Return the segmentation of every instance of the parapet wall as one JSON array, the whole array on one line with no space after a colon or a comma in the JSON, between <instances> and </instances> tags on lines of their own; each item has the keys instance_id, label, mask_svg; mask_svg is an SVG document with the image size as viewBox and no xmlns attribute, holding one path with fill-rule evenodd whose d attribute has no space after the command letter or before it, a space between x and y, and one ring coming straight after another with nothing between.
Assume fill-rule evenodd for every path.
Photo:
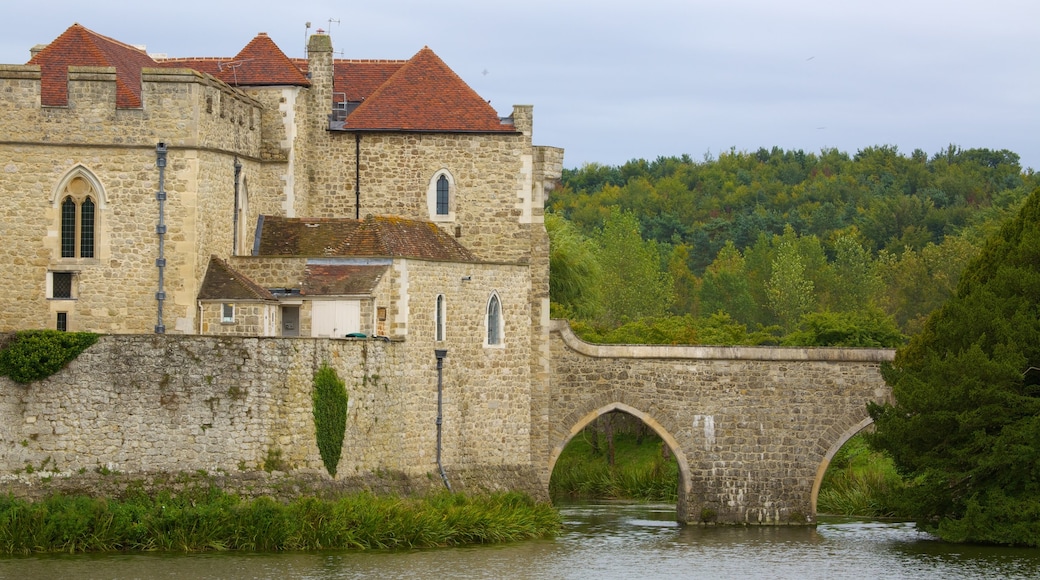
<instances>
[{"instance_id":1,"label":"parapet wall","mask_svg":"<svg viewBox=\"0 0 1040 580\"><path fill-rule=\"evenodd\" d=\"M145 68L141 75L141 107L134 109L116 107L117 77L115 67L69 67L66 104L59 106L43 106L40 66L31 65L0 65L0 114L4 119L2 142L24 144L111 146L154 148L156 142L164 141L172 148L196 148L235 152L251 158L259 158L261 149L261 102L244 92L208 75L188 69Z\"/></svg>"},{"instance_id":2,"label":"parapet wall","mask_svg":"<svg viewBox=\"0 0 1040 580\"><path fill-rule=\"evenodd\" d=\"M166 474L202 472L227 479L231 487L250 480L263 489L269 471L284 472L315 489L381 488L375 482L391 474L387 489L404 492L429 489L441 485L436 463L436 366L411 363L407 343L355 340L120 335L104 337L53 377L24 386L0 377L0 492L22 493L44 481L75 487L80 480L88 490L97 488L99 474L151 481ZM336 478L327 475L316 445L312 406L312 374L327 361L345 382L350 402L345 440ZM531 472L529 459L488 458L480 449L460 449L461 442L444 438L445 467L456 488L475 490L519 489L539 494L534 478L516 475ZM473 439L494 445L527 425L468 424ZM454 422L458 406L478 405L462 392L454 392L446 416Z\"/></svg>"}]
</instances>

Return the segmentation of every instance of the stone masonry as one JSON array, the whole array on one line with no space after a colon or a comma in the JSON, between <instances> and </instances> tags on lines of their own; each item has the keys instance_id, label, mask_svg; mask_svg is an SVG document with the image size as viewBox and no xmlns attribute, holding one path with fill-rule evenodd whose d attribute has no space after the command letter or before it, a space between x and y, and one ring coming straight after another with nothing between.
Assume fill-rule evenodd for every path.
<instances>
[{"instance_id":1,"label":"stone masonry","mask_svg":"<svg viewBox=\"0 0 1040 580\"><path fill-rule=\"evenodd\" d=\"M879 374L880 363L892 360L894 350L863 349L640 346L596 346L578 340L564 321L554 321L552 340L553 387L549 404L549 436L551 447L546 461L550 470L567 442L598 416L617 409L637 416L662 436L679 461L679 521L751 524L802 524L815 522L815 501L821 479L831 458L849 438L869 424L866 402L888 400L892 393Z\"/></svg>"}]
</instances>

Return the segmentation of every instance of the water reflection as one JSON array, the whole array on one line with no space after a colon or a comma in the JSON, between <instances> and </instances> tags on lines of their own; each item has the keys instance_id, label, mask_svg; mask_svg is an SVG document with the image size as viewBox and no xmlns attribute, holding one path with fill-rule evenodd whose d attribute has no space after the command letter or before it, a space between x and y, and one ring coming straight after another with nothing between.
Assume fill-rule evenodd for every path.
<instances>
[{"instance_id":1,"label":"water reflection","mask_svg":"<svg viewBox=\"0 0 1040 580\"><path fill-rule=\"evenodd\" d=\"M556 539L504 545L400 552L329 552L276 554L225 553L177 554L52 555L0 559L0 578L203 578L256 579L277 578L322 579L440 577L445 578L625 579L632 578L919 578L1040 578L1040 554L1039 550L953 546L936 541L909 524L826 520L816 527L681 527L676 524L673 506L611 503L560 506L566 528Z\"/></svg>"}]
</instances>

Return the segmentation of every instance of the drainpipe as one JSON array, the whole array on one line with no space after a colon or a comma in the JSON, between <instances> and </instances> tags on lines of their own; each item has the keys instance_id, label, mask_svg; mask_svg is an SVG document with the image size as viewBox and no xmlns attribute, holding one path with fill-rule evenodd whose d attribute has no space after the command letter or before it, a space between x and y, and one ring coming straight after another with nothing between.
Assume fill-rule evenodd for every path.
<instances>
[{"instance_id":1,"label":"drainpipe","mask_svg":"<svg viewBox=\"0 0 1040 580\"><path fill-rule=\"evenodd\" d=\"M451 487L445 472L441 461L442 425L442 379L443 361L446 356L447 350L443 349L435 349L435 356L437 360L437 371L438 375L437 382L437 411L436 424L437 430L436 459L437 465L442 479L447 489L451 492Z\"/></svg>"},{"instance_id":2,"label":"drainpipe","mask_svg":"<svg viewBox=\"0 0 1040 580\"><path fill-rule=\"evenodd\" d=\"M233 246L231 254L233 256L237 255L238 251L238 228L240 205L240 176L242 168L242 164L236 156L233 163L234 173L234 202L233 225Z\"/></svg>"},{"instance_id":3,"label":"drainpipe","mask_svg":"<svg viewBox=\"0 0 1040 580\"><path fill-rule=\"evenodd\" d=\"M361 137L360 133L355 133L355 150L356 154L355 169L356 169L355 182L356 210L356 219L360 221L360 149Z\"/></svg>"},{"instance_id":4,"label":"drainpipe","mask_svg":"<svg viewBox=\"0 0 1040 580\"><path fill-rule=\"evenodd\" d=\"M156 163L159 173L158 189L156 196L158 203L158 223L156 227L156 232L158 236L158 257L155 262L158 269L158 289L156 293L157 305L157 324L154 329L155 334L165 334L165 327L163 323L163 304L165 299L164 284L164 270L166 263L164 255L164 238L166 231L166 227L164 219L164 203L166 199L166 193L164 189L164 176L167 163L167 145L163 142L159 142L156 147Z\"/></svg>"}]
</instances>

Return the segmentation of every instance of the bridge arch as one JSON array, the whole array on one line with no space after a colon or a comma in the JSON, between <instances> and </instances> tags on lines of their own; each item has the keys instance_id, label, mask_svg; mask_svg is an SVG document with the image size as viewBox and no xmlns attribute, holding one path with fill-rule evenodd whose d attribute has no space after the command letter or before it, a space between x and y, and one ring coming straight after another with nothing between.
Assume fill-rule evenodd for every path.
<instances>
[{"instance_id":1,"label":"bridge arch","mask_svg":"<svg viewBox=\"0 0 1040 580\"><path fill-rule=\"evenodd\" d=\"M817 470L811 491L811 511L813 515L817 514L817 504L818 496L822 483L822 481L831 461L837 452L854 436L874 423L869 416L845 430L833 444L827 450Z\"/></svg>"},{"instance_id":2,"label":"bridge arch","mask_svg":"<svg viewBox=\"0 0 1040 580\"><path fill-rule=\"evenodd\" d=\"M579 433L599 417L613 411L619 411L632 415L640 420L656 433L669 448L676 459L679 473L677 511L677 519L682 522L686 521L686 498L690 490L691 481L689 464L681 446L672 434L656 420L648 414L622 402L613 402L594 409L585 414L572 425L564 438L553 447L549 457L548 472L551 475L559 458L567 444Z\"/></svg>"}]
</instances>

